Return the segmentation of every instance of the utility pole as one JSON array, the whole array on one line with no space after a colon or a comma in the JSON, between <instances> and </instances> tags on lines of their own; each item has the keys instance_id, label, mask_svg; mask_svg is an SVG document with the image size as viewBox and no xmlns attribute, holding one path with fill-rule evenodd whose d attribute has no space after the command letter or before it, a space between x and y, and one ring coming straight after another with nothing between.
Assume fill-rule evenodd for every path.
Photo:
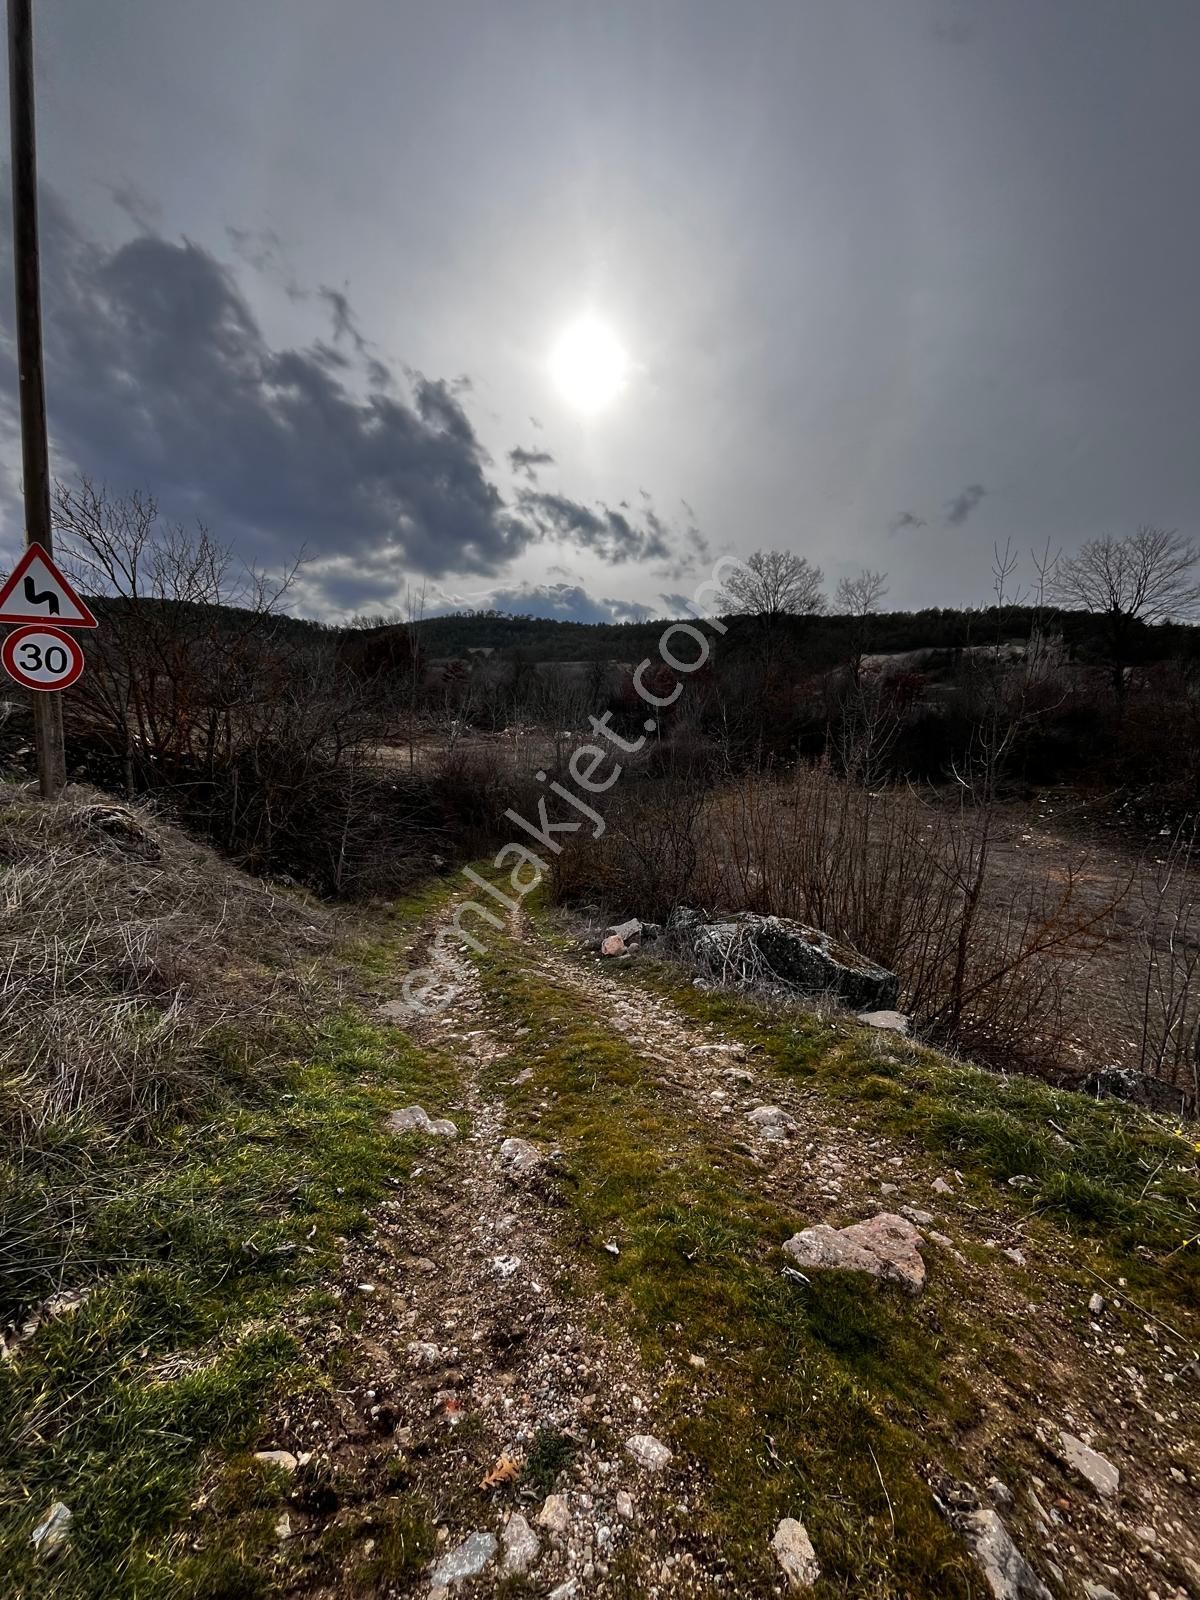
<instances>
[{"instance_id":1,"label":"utility pole","mask_svg":"<svg viewBox=\"0 0 1200 1600\"><path fill-rule=\"evenodd\" d=\"M50 508L50 485L43 362L31 0L8 0L8 28L14 259L26 545L39 545L50 555L53 549ZM61 699L57 693L38 693L33 696L34 729L40 791L44 800L56 800L66 781Z\"/></svg>"}]
</instances>

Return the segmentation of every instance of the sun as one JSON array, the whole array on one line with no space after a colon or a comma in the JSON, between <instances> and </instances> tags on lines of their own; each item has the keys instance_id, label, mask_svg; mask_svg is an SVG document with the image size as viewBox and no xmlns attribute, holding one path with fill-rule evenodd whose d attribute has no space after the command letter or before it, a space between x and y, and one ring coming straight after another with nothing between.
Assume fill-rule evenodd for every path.
<instances>
[{"instance_id":1,"label":"sun","mask_svg":"<svg viewBox=\"0 0 1200 1600\"><path fill-rule=\"evenodd\" d=\"M605 409L615 401L625 386L629 368L629 357L612 327L591 312L571 323L559 336L550 354L550 373L565 401L581 412L590 416Z\"/></svg>"}]
</instances>

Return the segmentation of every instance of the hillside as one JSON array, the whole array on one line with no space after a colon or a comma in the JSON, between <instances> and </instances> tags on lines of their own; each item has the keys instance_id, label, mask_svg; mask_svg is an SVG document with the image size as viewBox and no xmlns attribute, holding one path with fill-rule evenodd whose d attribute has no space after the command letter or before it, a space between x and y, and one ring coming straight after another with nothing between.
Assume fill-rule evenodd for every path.
<instances>
[{"instance_id":1,"label":"hillside","mask_svg":"<svg viewBox=\"0 0 1200 1600\"><path fill-rule=\"evenodd\" d=\"M16 1596L672 1595L1013 1596L1200 1593L1197 1432L1197 1151L1193 1134L1125 1107L966 1067L838 1012L693 986L689 969L647 953L599 964L592 938L530 898L473 952L444 937L461 890L448 879L409 899L331 915L306 895L249 880L148 813L76 791L52 813L9 785L1 815L10 1039L5 1069L3 1453L0 1563ZM891 1282L860 1255L825 1271L788 1240L810 1228L865 1223L883 1212L902 1239ZM421 1019L403 1001L405 973L430 964L455 991L444 1013Z\"/></svg>"}]
</instances>

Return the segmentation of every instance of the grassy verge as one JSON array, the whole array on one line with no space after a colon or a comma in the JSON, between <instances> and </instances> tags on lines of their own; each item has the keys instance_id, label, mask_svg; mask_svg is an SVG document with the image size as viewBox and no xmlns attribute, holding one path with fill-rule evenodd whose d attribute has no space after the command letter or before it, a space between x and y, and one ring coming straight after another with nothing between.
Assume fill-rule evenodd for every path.
<instances>
[{"instance_id":1,"label":"grassy verge","mask_svg":"<svg viewBox=\"0 0 1200 1600\"><path fill-rule=\"evenodd\" d=\"M321 1384L324 1375L306 1368L280 1313L322 1300L319 1284L344 1237L363 1225L368 1206L407 1178L415 1147L380 1134L381 1117L391 1106L449 1089L448 1065L415 1050L397 1030L377 1026L344 1006L300 1040L303 1055L270 1073L268 1096L232 1100L202 1123L167 1128L141 1148L86 1138L43 1149L38 1167L7 1175L22 1188L26 1209L61 1211L69 1187L77 1219L71 1287L90 1291L77 1311L47 1320L0 1371L0 1565L7 1593L64 1598L251 1595L285 1559L274 1533L281 1487L229 1456L255 1444L264 1407L278 1388ZM56 1498L73 1511L71 1548L50 1563L34 1558L29 1533ZM211 1543L188 1520L202 1479L225 1461L210 1500L239 1513ZM405 1550L416 1561L425 1541L414 1512L397 1502L395 1526L378 1545L394 1569ZM239 1473L251 1475L258 1487L235 1489Z\"/></svg>"},{"instance_id":2,"label":"grassy verge","mask_svg":"<svg viewBox=\"0 0 1200 1600\"><path fill-rule=\"evenodd\" d=\"M955 1337L933 1295L917 1306L855 1279L832 1274L806 1285L784 1275L778 1247L796 1223L759 1191L751 1165L712 1125L696 1121L654 1087L652 1068L631 1045L580 1013L577 994L558 989L534 971L516 947L497 940L480 962L490 1002L513 1036L513 1053L493 1066L495 1091L507 1098L528 1134L561 1144L565 1153L564 1183L579 1243L661 1381L656 1413L675 1446L702 1464L704 1484L690 1504L689 1534L710 1560L727 1562L734 1590L771 1581L769 1541L779 1516L803 1515L819 1552L827 1595L959 1596L970 1592L960 1547L942 1521L916 1464L938 1448L953 1462L955 1430L972 1417L972 1400L942 1365ZM536 1033L520 1039L515 1028L536 1016Z\"/></svg>"},{"instance_id":3,"label":"grassy verge","mask_svg":"<svg viewBox=\"0 0 1200 1600\"><path fill-rule=\"evenodd\" d=\"M992 1190L1002 1185L1006 1205L1045 1216L1098 1242L1113 1265L1145 1291L1184 1305L1200 1304L1200 1149L1194 1129L1177 1128L1113 1101L1100 1101L1020 1075L1006 1076L949 1060L933 1051L890 1044L887 1038L842 1021L829 1021L727 991L695 989L677 965L645 959L617 970L620 980L664 996L697 1023L710 1023L758 1050L782 1076L812 1084L830 1098L850 1101L873 1117L881 1131L913 1138ZM1011 1187L1011 1178L1032 1180Z\"/></svg>"}]
</instances>

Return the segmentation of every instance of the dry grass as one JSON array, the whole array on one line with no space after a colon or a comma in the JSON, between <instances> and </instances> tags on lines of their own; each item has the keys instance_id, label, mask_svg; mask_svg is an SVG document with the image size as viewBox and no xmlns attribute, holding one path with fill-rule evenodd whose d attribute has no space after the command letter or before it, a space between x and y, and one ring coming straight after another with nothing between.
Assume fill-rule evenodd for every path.
<instances>
[{"instance_id":1,"label":"dry grass","mask_svg":"<svg viewBox=\"0 0 1200 1600\"><path fill-rule=\"evenodd\" d=\"M144 809L119 806L94 791L73 786L58 806L43 806L27 784L0 785L0 1131L5 1153L0 1165L0 1303L13 1307L62 1283L80 1200L101 1169L119 1165L125 1148L149 1143L170 1122L198 1119L252 1071L267 1086L270 1056L246 1046L264 1031L264 1020L303 1005L306 965L330 944L330 915L308 901L251 880Z\"/></svg>"},{"instance_id":2,"label":"dry grass","mask_svg":"<svg viewBox=\"0 0 1200 1600\"><path fill-rule=\"evenodd\" d=\"M59 807L43 807L25 785L6 787L0 798L0 973L0 1124L10 1149L20 1149L54 1121L84 1113L118 1136L206 1094L214 1036L228 1021L246 1021L274 1004L282 970L299 978L302 962L328 943L328 914L244 876L145 811L114 805L101 795L75 787ZM262 965L247 971L247 951L257 952Z\"/></svg>"},{"instance_id":3,"label":"dry grass","mask_svg":"<svg viewBox=\"0 0 1200 1600\"><path fill-rule=\"evenodd\" d=\"M902 1007L929 1040L958 1046L990 1063L1056 1071L1063 1055L1065 989L1081 959L1098 946L1127 887L1119 884L1103 902L1079 894L1073 867L1029 879L1017 890L997 877L995 810L988 806L957 806L899 785L879 792L846 781L826 767L800 764L784 777L747 774L716 789L686 781L641 785L616 799L601 840L574 841L554 863L553 891L560 900L596 899L615 914L663 918L675 904L688 903L718 914L743 909L795 918L822 929L900 975Z\"/></svg>"}]
</instances>

